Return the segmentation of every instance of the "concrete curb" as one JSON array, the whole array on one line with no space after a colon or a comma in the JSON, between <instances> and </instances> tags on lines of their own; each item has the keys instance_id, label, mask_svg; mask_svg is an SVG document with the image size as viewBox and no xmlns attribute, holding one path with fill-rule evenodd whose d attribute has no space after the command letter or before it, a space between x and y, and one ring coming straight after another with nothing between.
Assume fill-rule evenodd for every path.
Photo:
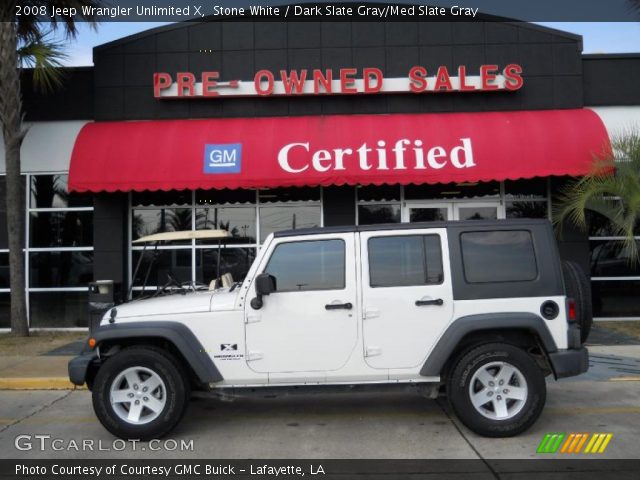
<instances>
[{"instance_id":1,"label":"concrete curb","mask_svg":"<svg viewBox=\"0 0 640 480\"><path fill-rule=\"evenodd\" d=\"M22 377L8 378L0 378L0 390L86 390L86 386L77 386L71 383L67 377Z\"/></svg>"}]
</instances>

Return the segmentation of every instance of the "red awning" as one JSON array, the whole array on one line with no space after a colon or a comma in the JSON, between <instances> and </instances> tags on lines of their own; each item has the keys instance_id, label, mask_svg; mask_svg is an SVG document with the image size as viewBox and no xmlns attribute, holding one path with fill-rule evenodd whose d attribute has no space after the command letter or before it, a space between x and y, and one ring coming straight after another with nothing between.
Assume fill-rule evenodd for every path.
<instances>
[{"instance_id":1,"label":"red awning","mask_svg":"<svg viewBox=\"0 0 640 480\"><path fill-rule=\"evenodd\" d=\"M114 122L87 123L77 138L72 155L68 187L74 191L128 191L184 189L265 188L285 186L448 183L513 179L558 175L584 175L590 171L594 157L606 154L611 148L604 125L595 112L586 110L570 110L435 114L348 115L293 117Z\"/></svg>"}]
</instances>

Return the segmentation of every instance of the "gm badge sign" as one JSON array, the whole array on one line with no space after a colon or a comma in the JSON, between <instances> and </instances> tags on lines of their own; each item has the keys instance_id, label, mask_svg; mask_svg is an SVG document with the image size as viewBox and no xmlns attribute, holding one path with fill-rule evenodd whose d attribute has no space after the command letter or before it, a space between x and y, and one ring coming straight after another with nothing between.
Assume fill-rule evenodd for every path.
<instances>
[{"instance_id":1,"label":"gm badge sign","mask_svg":"<svg viewBox=\"0 0 640 480\"><path fill-rule=\"evenodd\" d=\"M203 172L206 174L216 174L237 173L241 173L241 158L242 146L239 142L234 144L206 144L204 152L204 167Z\"/></svg>"}]
</instances>

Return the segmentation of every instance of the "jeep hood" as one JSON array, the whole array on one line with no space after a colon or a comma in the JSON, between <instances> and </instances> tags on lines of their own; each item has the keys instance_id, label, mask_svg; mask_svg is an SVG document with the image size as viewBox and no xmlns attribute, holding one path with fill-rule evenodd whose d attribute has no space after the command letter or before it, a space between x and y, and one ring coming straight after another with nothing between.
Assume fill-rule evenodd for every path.
<instances>
[{"instance_id":1,"label":"jeep hood","mask_svg":"<svg viewBox=\"0 0 640 480\"><path fill-rule=\"evenodd\" d=\"M117 312L117 319L121 318L161 316L176 314L201 313L211 311L233 310L237 294L239 289L230 293L228 288L214 291L208 291L190 292L183 295L178 293L164 296L137 300L116 306ZM109 318L109 312L106 313L105 320Z\"/></svg>"}]
</instances>

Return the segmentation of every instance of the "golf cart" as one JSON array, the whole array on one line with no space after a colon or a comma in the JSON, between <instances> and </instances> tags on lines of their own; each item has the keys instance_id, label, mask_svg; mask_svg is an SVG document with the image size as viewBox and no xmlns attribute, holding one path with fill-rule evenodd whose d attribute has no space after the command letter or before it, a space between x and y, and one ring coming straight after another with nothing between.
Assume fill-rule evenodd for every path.
<instances>
[{"instance_id":1,"label":"golf cart","mask_svg":"<svg viewBox=\"0 0 640 480\"><path fill-rule=\"evenodd\" d=\"M131 299L134 286L140 272L143 260L148 249L152 249L152 256L144 274L140 296L144 297L151 272L158 259L160 253L159 246L172 242L198 240L217 240L219 253L224 240L231 236L227 230L209 229L207 230L193 230L162 232L145 236L133 241L134 245L144 245L136 264L127 298ZM215 290L222 287L227 288L233 286L234 282L230 273L220 274L220 253L217 257L215 278L208 284L191 281L180 282L170 268L167 274L167 283L159 285L151 297L177 293L185 293L190 290L194 291L203 290Z\"/></svg>"}]
</instances>

